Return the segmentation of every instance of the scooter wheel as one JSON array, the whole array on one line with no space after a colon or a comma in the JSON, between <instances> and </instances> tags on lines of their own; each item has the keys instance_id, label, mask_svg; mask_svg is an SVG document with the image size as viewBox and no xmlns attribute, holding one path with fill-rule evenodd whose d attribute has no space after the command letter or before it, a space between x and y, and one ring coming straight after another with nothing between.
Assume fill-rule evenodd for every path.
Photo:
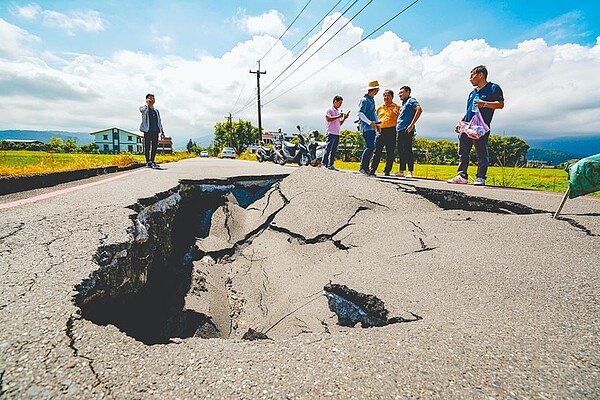
<instances>
[{"instance_id":1,"label":"scooter wheel","mask_svg":"<svg viewBox=\"0 0 600 400\"><path fill-rule=\"evenodd\" d=\"M262 157L258 156L257 155L257 159L259 163L262 163L264 161Z\"/></svg>"},{"instance_id":2,"label":"scooter wheel","mask_svg":"<svg viewBox=\"0 0 600 400\"><path fill-rule=\"evenodd\" d=\"M303 166L307 166L310 162L310 159L308 155L307 154L303 154L300 159L299 161L299 165Z\"/></svg>"}]
</instances>

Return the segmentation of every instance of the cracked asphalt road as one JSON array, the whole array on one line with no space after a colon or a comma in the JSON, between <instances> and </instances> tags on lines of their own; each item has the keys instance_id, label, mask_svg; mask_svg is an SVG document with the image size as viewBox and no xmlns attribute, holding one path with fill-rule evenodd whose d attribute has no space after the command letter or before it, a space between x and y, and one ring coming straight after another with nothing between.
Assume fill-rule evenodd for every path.
<instances>
[{"instance_id":1,"label":"cracked asphalt road","mask_svg":"<svg viewBox=\"0 0 600 400\"><path fill-rule=\"evenodd\" d=\"M298 169L239 161L195 159L168 165L166 171L143 170L106 183L0 211L0 389L0 397L8 399L182 398L489 398L592 398L600 396L599 299L600 200L587 197L567 201L560 220L550 218L560 199L560 194L453 185L427 180L372 179L360 175L309 168ZM248 213L266 214L279 209L269 226L247 246L241 246L232 260L212 266L197 260L194 267L213 276L209 283L229 278L221 293L227 301L243 300L235 316L234 340L188 338L166 345L148 346L125 335L112 325L100 326L81 318L72 302L74 287L99 267L91 260L98 246L128 241L133 211L127 207L140 199L175 188L179 180L276 173L294 172L277 187L286 200L274 193L245 210L229 205L220 218L225 230L197 243L217 251L255 225ZM381 298L392 315L419 314L421 321L368 329L340 327L320 291L329 280ZM247 342L238 339L249 327L267 330L272 340ZM426 192L452 191L456 200L448 205L424 197ZM0 204L51 191L44 189L0 197ZM515 214L510 202L520 204L537 213ZM501 212L477 211L479 203L492 204ZM74 189L78 182L59 186Z\"/></svg>"}]
</instances>

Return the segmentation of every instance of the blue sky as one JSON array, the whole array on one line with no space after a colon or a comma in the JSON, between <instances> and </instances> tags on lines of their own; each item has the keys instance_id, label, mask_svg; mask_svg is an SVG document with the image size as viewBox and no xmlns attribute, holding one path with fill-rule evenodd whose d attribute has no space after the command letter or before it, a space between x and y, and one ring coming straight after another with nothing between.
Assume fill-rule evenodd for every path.
<instances>
[{"instance_id":1,"label":"blue sky","mask_svg":"<svg viewBox=\"0 0 600 400\"><path fill-rule=\"evenodd\" d=\"M44 46L48 51L82 53L92 50L98 56L109 57L116 49L123 48L160 55L174 54L184 57L192 57L198 54L221 55L251 35L236 22L242 16L259 15L274 9L280 12L289 25L309 0L197 1L188 0L154 1L74 1L54 0L33 2L1 1L0 17L44 38ZM577 2L528 0L497 1L481 0L421 0L410 9L387 25L383 30L393 30L417 50L428 48L434 51L440 51L453 40L466 40L483 37L493 47L512 47L524 40L542 36L548 44L578 43L589 46L594 45L600 33L600 2L590 0ZM39 17L28 21L14 15L15 8L35 4L46 10L53 10L72 17L74 11L95 10L103 22L103 29L86 31L81 27L75 27L70 34L67 28L41 23ZM374 0L353 22L368 34L412 2L396 0ZM312 0L282 41L291 46L327 12L337 1ZM163 36L173 40L164 46L155 41ZM350 13L357 11L368 1L360 1ZM334 10L340 10L349 1L343 0Z\"/></svg>"},{"instance_id":2,"label":"blue sky","mask_svg":"<svg viewBox=\"0 0 600 400\"><path fill-rule=\"evenodd\" d=\"M565 2L553 1L422 0L339 60L322 68L413 1L359 0L345 16L330 15L294 49L290 50L338 1L334 0L230 1L54 1L0 1L0 111L5 117L1 129L59 129L77 131L91 131L117 125L126 129L137 129L137 105L148 91L156 92L158 105L173 136L196 137L211 133L213 125L233 110L234 117L256 121L256 105L252 102L256 78L248 72L267 51L273 48L260 67L268 73L260 78L264 88L288 66L306 63L284 81L265 91L263 118L265 128L291 130L298 123L312 129L323 129L322 113L336 93L345 97L344 109L355 110L365 83L375 78L394 89L409 83L424 109L420 132L429 138L454 138L450 128L462 112L469 88L468 69L483 62L490 68L490 79L504 87L508 106L497 114L493 126L501 133L527 137L599 134L595 119L600 109L599 100L579 101L600 90L600 82L595 72L600 68L600 7L596 1ZM319 47L339 27L341 32L309 60L295 58L315 39ZM306 8L279 44L275 41L306 5ZM556 97L555 89L563 89L567 99L549 104L547 100ZM317 34L339 17L334 27L319 40ZM335 13L355 0L343 0L334 9ZM348 20L365 5L365 10L349 23Z\"/></svg>"}]
</instances>

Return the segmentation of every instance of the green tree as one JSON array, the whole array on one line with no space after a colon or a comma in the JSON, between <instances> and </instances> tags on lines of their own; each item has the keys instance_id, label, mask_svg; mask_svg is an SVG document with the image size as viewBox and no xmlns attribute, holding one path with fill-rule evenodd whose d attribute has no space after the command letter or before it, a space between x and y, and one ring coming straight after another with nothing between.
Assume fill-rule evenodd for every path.
<instances>
[{"instance_id":1,"label":"green tree","mask_svg":"<svg viewBox=\"0 0 600 400\"><path fill-rule=\"evenodd\" d=\"M214 138L212 147L214 151L218 152L223 147L233 147L238 155L244 152L250 144L257 142L259 138L258 129L252 125L249 121L244 121L240 119L236 122L231 123L227 122L217 122L215 125Z\"/></svg>"},{"instance_id":2,"label":"green tree","mask_svg":"<svg viewBox=\"0 0 600 400\"><path fill-rule=\"evenodd\" d=\"M364 150L365 142L363 137L358 131L342 130L340 133L339 145L338 152L342 152L342 159L345 161L349 161L356 160L360 159L360 154Z\"/></svg>"},{"instance_id":3,"label":"green tree","mask_svg":"<svg viewBox=\"0 0 600 400\"><path fill-rule=\"evenodd\" d=\"M191 140L193 139L189 139L189 140L186 146L187 152L190 153L195 152L195 150L197 147L196 143Z\"/></svg>"},{"instance_id":4,"label":"green tree","mask_svg":"<svg viewBox=\"0 0 600 400\"><path fill-rule=\"evenodd\" d=\"M62 138L55 137L51 137L50 141L45 144L46 150L50 152L60 152L63 150L64 142Z\"/></svg>"},{"instance_id":5,"label":"green tree","mask_svg":"<svg viewBox=\"0 0 600 400\"><path fill-rule=\"evenodd\" d=\"M490 135L488 142L488 147L490 155L490 165L503 166L513 166L524 165L526 162L526 155L530 146L522 139L515 136L502 137L498 135Z\"/></svg>"},{"instance_id":6,"label":"green tree","mask_svg":"<svg viewBox=\"0 0 600 400\"><path fill-rule=\"evenodd\" d=\"M457 155L458 151L457 142L455 142L443 139L433 141L423 138L416 138L413 144L415 159L418 163L429 164L443 164L448 165L457 163L458 159Z\"/></svg>"},{"instance_id":7,"label":"green tree","mask_svg":"<svg viewBox=\"0 0 600 400\"><path fill-rule=\"evenodd\" d=\"M99 149L98 145L94 142L93 143L81 145L80 148L81 152L86 153L93 154L97 154L99 153Z\"/></svg>"},{"instance_id":8,"label":"green tree","mask_svg":"<svg viewBox=\"0 0 600 400\"><path fill-rule=\"evenodd\" d=\"M76 153L78 149L78 147L75 140L70 138L68 138L64 144L62 149L64 152L71 153Z\"/></svg>"}]
</instances>

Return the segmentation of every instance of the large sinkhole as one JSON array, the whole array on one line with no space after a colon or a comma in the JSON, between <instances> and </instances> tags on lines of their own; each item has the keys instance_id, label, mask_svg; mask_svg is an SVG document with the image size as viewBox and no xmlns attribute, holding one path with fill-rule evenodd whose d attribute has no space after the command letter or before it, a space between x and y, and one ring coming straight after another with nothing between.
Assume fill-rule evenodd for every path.
<instances>
[{"instance_id":1,"label":"large sinkhole","mask_svg":"<svg viewBox=\"0 0 600 400\"><path fill-rule=\"evenodd\" d=\"M93 259L101 267L76 286L75 304L79 306L83 317L100 325L113 324L130 336L147 344L166 343L173 337L184 338L194 336L219 337L218 329L208 315L184 309L184 297L190 288L192 261L205 256L194 245L197 238L204 238L209 234L211 217L215 210L231 201L235 201L240 207L245 208L263 196L287 175L253 176L196 181L183 179L178 187L146 199L141 199L131 207L138 213L133 216L132 241L100 247ZM235 247L210 255L216 259L234 254Z\"/></svg>"},{"instance_id":2,"label":"large sinkhole","mask_svg":"<svg viewBox=\"0 0 600 400\"><path fill-rule=\"evenodd\" d=\"M130 229L131 239L126 242L99 247L93 259L100 267L77 286L74 301L85 318L99 325L112 324L128 335L146 344L169 343L171 339L189 337L263 339L319 331L328 332L332 310L336 315L338 326L378 327L395 323L416 321L421 318L410 311L403 316L390 317L382 301L373 295L361 293L345 286L326 282L336 276L333 263L319 262L322 258L340 252L350 252L362 244L351 237L365 229L352 230L359 226L372 228L372 218L393 210L372 200L356 195L357 187L351 175L335 177L347 180L338 193L323 204L335 205L338 200L346 202L342 212L327 222L331 208L325 207L319 224L310 220L316 210L306 213L314 204L314 195L326 195L332 181L315 179L309 170L302 169L291 175L282 175L233 177L227 179L183 180L173 189L139 201L130 207L135 211ZM530 214L542 212L519 204L469 196L456 192L417 188L403 192L422 197L445 209L459 209L507 214ZM424 244L429 239L422 229L413 230L414 222L401 220L408 225L406 244L415 253L436 248ZM300 217L309 219L300 223L305 228L296 232L294 224ZM306 262L315 253L319 253L315 263Z\"/></svg>"}]
</instances>

